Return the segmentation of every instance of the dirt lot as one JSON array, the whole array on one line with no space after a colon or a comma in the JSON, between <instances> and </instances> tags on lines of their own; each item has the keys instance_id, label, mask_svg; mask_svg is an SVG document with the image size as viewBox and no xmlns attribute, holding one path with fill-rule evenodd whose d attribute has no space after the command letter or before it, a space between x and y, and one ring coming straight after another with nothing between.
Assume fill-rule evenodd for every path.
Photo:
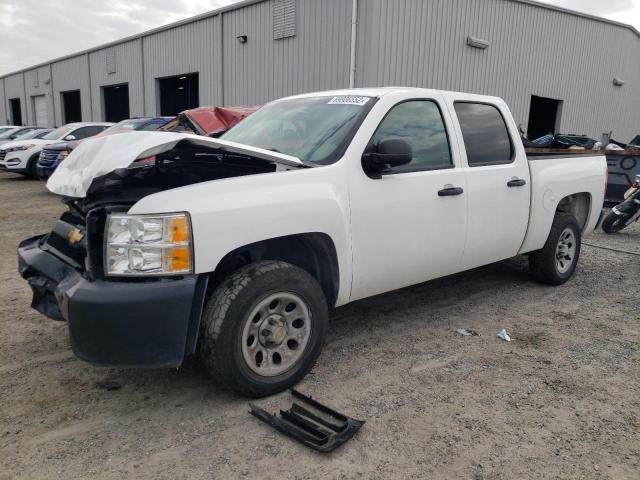
<instances>
[{"instance_id":1,"label":"dirt lot","mask_svg":"<svg viewBox=\"0 0 640 480\"><path fill-rule=\"evenodd\" d=\"M342 449L323 457L270 430L247 414L247 400L221 390L192 362L179 370L128 371L93 367L76 359L70 352L65 324L46 319L29 308L31 293L16 272L15 248L20 239L47 231L63 208L41 183L0 173L0 247L3 254L0 263L0 479L79 478L202 479L261 478L448 478L493 479L590 478L637 479L640 475L640 318L638 281L640 257L585 246L576 278L561 288L550 288L533 283L528 277L526 259L519 258L353 304L333 312L328 342L317 366L298 388L367 423L358 435ZM639 225L613 237L591 234L586 242L640 253ZM291 400L287 393L257 402L271 411ZM456 336L457 327L471 327L481 334L477 337ZM504 326L515 340L504 344L495 335ZM108 391L103 382L113 382L122 388Z\"/></svg>"}]
</instances>

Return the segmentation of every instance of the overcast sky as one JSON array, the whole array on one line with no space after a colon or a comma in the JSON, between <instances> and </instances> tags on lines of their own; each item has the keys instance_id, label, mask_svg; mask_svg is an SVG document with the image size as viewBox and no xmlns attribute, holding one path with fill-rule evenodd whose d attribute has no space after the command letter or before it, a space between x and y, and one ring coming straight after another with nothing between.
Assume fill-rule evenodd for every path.
<instances>
[{"instance_id":1,"label":"overcast sky","mask_svg":"<svg viewBox=\"0 0 640 480\"><path fill-rule=\"evenodd\" d=\"M69 0L0 0L0 75L118 39L233 3L239 0ZM547 0L548 3L605 17L631 24L640 30L640 0Z\"/></svg>"}]
</instances>

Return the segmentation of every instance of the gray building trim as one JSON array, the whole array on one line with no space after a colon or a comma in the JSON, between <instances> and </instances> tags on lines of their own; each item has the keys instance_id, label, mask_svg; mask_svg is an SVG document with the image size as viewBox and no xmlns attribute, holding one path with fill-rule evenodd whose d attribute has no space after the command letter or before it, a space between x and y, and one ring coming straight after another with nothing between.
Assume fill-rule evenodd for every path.
<instances>
[{"instance_id":1,"label":"gray building trim","mask_svg":"<svg viewBox=\"0 0 640 480\"><path fill-rule=\"evenodd\" d=\"M23 69L3 74L0 78L4 78L10 76L47 65L94 52L169 30L174 29L187 24L193 23L232 11L256 4L266 2L271 0L244 0L221 8L163 26L159 27L134 35L130 36L71 54L67 55ZM608 24L627 29L631 31L640 39L640 31L631 25L565 8L552 5L533 0L500 0L506 2L514 2L554 11L599 22Z\"/></svg>"}]
</instances>

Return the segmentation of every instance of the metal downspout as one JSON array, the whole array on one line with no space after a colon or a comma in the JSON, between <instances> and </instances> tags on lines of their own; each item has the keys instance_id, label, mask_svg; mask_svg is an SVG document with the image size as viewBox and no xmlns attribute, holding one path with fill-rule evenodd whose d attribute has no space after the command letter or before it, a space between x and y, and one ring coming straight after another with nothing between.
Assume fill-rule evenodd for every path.
<instances>
[{"instance_id":1,"label":"metal downspout","mask_svg":"<svg viewBox=\"0 0 640 480\"><path fill-rule=\"evenodd\" d=\"M352 0L352 13L351 36L350 65L349 88L355 88L356 59L357 28L358 0Z\"/></svg>"}]
</instances>

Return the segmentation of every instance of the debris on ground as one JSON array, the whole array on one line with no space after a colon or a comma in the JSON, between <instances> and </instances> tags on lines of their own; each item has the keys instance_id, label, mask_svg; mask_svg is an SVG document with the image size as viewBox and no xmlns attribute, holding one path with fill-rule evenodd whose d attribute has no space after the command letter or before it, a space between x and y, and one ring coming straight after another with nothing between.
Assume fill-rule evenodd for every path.
<instances>
[{"instance_id":1,"label":"debris on ground","mask_svg":"<svg viewBox=\"0 0 640 480\"><path fill-rule=\"evenodd\" d=\"M122 384L118 383L119 382L112 381L106 380L108 381L104 381L96 383L96 387L103 390L110 391L114 391L119 390L122 388Z\"/></svg>"},{"instance_id":2,"label":"debris on ground","mask_svg":"<svg viewBox=\"0 0 640 480\"><path fill-rule=\"evenodd\" d=\"M472 329L464 328L460 328L456 330L456 334L463 336L479 336L480 334L476 331Z\"/></svg>"},{"instance_id":3,"label":"debris on ground","mask_svg":"<svg viewBox=\"0 0 640 480\"><path fill-rule=\"evenodd\" d=\"M366 422L353 419L342 414L293 389L290 394L301 403L294 402L289 410L280 410L281 417L277 417L250 403L250 413L260 420L293 439L315 450L325 453L332 451L348 441L362 426ZM303 404L314 409L309 410L301 405Z\"/></svg>"},{"instance_id":4,"label":"debris on ground","mask_svg":"<svg viewBox=\"0 0 640 480\"><path fill-rule=\"evenodd\" d=\"M511 341L511 337L510 336L507 332L506 329L503 328L499 333L498 331L497 337L504 341L510 342Z\"/></svg>"}]
</instances>

